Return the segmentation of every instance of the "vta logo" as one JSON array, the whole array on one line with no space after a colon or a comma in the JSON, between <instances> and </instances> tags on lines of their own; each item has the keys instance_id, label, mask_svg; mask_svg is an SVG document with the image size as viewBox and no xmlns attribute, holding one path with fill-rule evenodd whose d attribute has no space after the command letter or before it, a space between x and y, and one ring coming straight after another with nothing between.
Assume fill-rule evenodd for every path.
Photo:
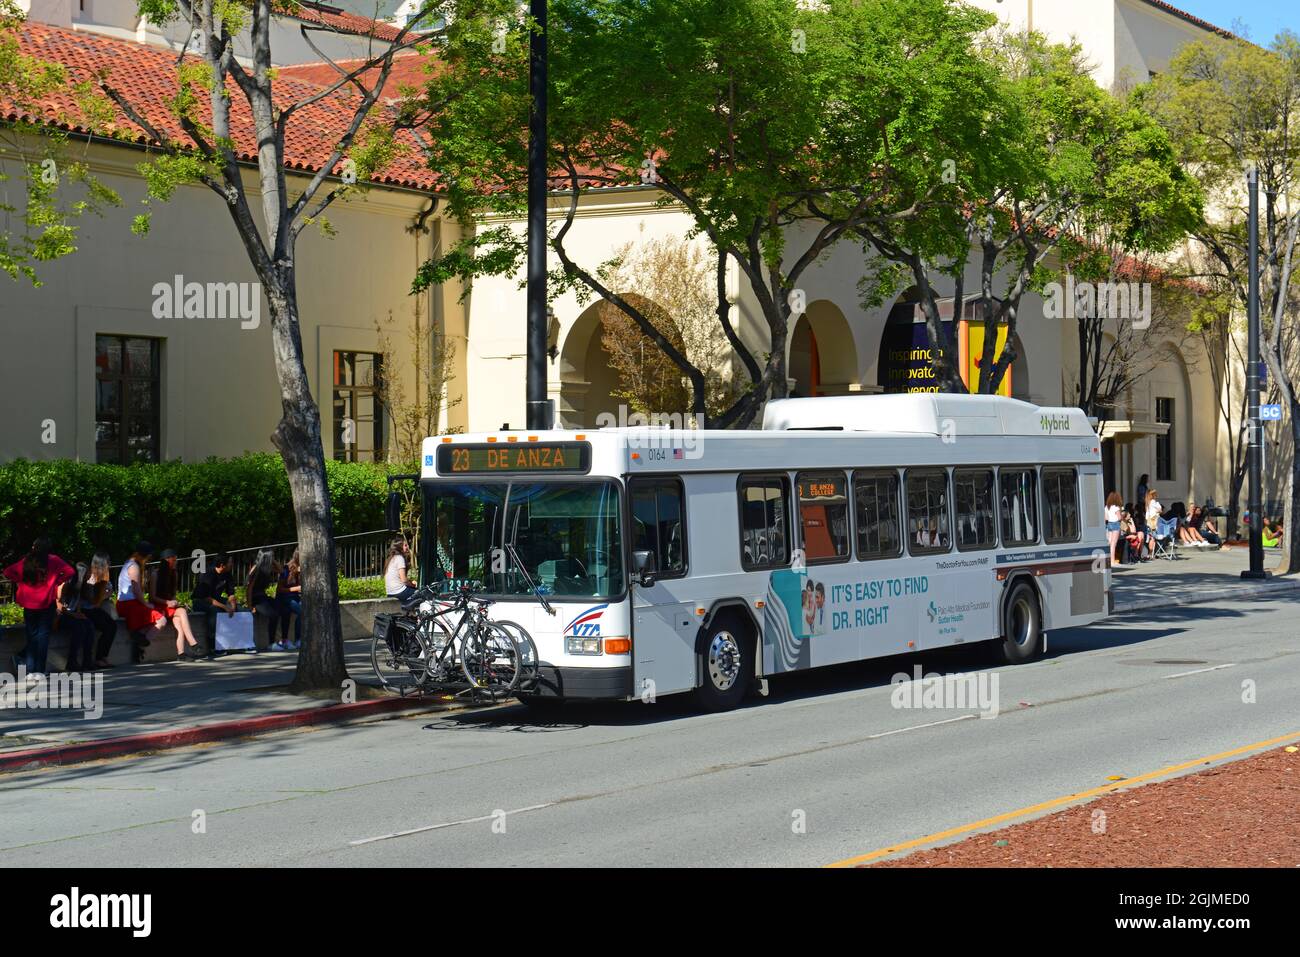
<instances>
[{"instance_id":1,"label":"vta logo","mask_svg":"<svg viewBox=\"0 0 1300 957\"><path fill-rule=\"evenodd\" d=\"M580 612L564 629L564 633L580 637L597 637L601 636L600 619L603 614L604 610L608 608L608 603L597 605Z\"/></svg>"}]
</instances>

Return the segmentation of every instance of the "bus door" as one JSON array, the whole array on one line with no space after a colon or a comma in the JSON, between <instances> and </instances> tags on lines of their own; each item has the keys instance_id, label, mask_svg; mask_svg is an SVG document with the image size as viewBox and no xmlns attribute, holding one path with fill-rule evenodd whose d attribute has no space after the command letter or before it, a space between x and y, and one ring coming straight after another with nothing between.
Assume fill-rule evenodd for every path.
<instances>
[{"instance_id":1,"label":"bus door","mask_svg":"<svg viewBox=\"0 0 1300 957\"><path fill-rule=\"evenodd\" d=\"M698 624L691 602L681 600L680 593L687 572L686 557L685 492L680 478L657 476L629 480L631 551L649 551L655 554L654 584L641 586L634 578L630 586L633 625L632 634L634 678L633 693L641 698L693 689L695 682L695 640Z\"/></svg>"}]
</instances>

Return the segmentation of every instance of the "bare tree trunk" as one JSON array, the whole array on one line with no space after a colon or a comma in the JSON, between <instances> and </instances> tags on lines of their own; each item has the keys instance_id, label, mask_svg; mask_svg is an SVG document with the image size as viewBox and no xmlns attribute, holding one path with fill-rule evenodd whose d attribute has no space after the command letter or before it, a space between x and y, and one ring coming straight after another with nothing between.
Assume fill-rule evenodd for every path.
<instances>
[{"instance_id":1,"label":"bare tree trunk","mask_svg":"<svg viewBox=\"0 0 1300 957\"><path fill-rule=\"evenodd\" d=\"M310 390L304 366L292 270L277 288L267 290L272 322L271 328L283 415L271 437L285 464L294 509L302 568L301 613L304 639L291 689L295 691L333 687L338 689L347 677L343 653L341 618L337 597L338 564L335 550L330 493L327 482L319 410Z\"/></svg>"}]
</instances>

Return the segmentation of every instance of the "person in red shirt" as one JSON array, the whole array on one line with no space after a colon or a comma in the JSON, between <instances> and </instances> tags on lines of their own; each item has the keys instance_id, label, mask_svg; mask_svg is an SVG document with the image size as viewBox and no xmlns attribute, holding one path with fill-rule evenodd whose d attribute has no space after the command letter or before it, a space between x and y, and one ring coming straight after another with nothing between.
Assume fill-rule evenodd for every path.
<instances>
[{"instance_id":1,"label":"person in red shirt","mask_svg":"<svg viewBox=\"0 0 1300 957\"><path fill-rule=\"evenodd\" d=\"M17 585L15 601L23 610L27 641L25 652L25 663L29 679L41 679L46 673L49 641L56 613L56 601L59 588L74 576L74 569L51 551L51 544L48 538L43 537L36 540L25 558L4 569L3 576Z\"/></svg>"}]
</instances>

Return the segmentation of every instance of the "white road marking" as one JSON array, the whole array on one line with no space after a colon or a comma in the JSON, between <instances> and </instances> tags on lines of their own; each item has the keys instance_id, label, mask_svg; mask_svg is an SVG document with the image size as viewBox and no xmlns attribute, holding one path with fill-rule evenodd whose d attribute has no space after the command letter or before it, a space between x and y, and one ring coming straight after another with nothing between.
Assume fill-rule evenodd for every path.
<instances>
[{"instance_id":1,"label":"white road marking","mask_svg":"<svg viewBox=\"0 0 1300 957\"><path fill-rule=\"evenodd\" d=\"M456 826L493 820L498 815L490 814L478 817L420 827L373 837L350 841L350 846L357 846ZM518 814L553 806L555 802L540 804L502 812L502 816Z\"/></svg>"},{"instance_id":2,"label":"white road marking","mask_svg":"<svg viewBox=\"0 0 1300 957\"><path fill-rule=\"evenodd\" d=\"M1233 667L1236 663L1228 663L1219 665L1164 676L1164 678L1169 679L1177 678L1224 669L1226 668Z\"/></svg>"},{"instance_id":3,"label":"white road marking","mask_svg":"<svg viewBox=\"0 0 1300 957\"><path fill-rule=\"evenodd\" d=\"M874 734L867 736L868 739L876 739L896 734L928 728L966 720L978 718L978 715L972 714L967 714L956 717L940 720L924 724L891 730Z\"/></svg>"}]
</instances>

